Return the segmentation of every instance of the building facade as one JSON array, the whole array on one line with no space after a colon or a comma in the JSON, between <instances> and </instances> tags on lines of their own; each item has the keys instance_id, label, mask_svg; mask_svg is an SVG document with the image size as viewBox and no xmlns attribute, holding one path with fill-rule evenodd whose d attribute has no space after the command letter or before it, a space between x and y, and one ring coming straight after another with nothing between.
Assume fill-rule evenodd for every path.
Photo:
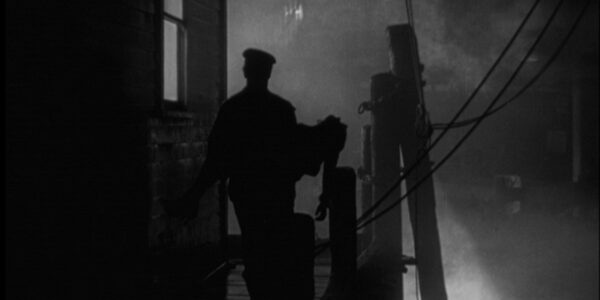
<instances>
[{"instance_id":1,"label":"building facade","mask_svg":"<svg viewBox=\"0 0 600 300\"><path fill-rule=\"evenodd\" d=\"M7 295L26 299L45 298L109 299L134 298L143 294L152 298L171 298L178 293L215 296L225 291L212 281L213 291L203 288L202 279L225 260L226 204L215 191L201 199L199 217L186 223L165 215L158 199L175 199L187 189L204 159L207 136L219 106L226 95L225 0L126 0L119 1L8 1L7 10L6 169L6 229Z\"/></svg>"}]
</instances>

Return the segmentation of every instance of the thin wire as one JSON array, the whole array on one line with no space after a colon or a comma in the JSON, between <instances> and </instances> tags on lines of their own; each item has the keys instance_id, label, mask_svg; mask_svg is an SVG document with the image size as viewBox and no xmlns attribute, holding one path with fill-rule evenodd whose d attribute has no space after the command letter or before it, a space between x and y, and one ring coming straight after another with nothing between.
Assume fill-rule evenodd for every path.
<instances>
[{"instance_id":1,"label":"thin wire","mask_svg":"<svg viewBox=\"0 0 600 300\"><path fill-rule=\"evenodd\" d=\"M460 116L470 104L483 85L488 79L499 63L504 57L520 33L534 11L540 2L540 0L536 0L509 41L496 60L475 89L450 122L449 124L431 144L427 148L424 154L417 159L394 183L380 198L377 202L368 209L358 218L357 223L361 222L367 218L375 211L377 207L381 205L386 198L398 187L402 180L404 180L431 151L432 148L435 147L442 137L449 131L450 127Z\"/></svg>"},{"instance_id":2,"label":"thin wire","mask_svg":"<svg viewBox=\"0 0 600 300\"><path fill-rule=\"evenodd\" d=\"M407 17L409 23L414 29L414 19L412 7L412 1L410 0L405 0L405 5Z\"/></svg>"},{"instance_id":3,"label":"thin wire","mask_svg":"<svg viewBox=\"0 0 600 300\"><path fill-rule=\"evenodd\" d=\"M553 54L546 63L534 77L535 78L539 78L556 59L574 32L581 20L587 9L592 0L588 0L585 5L580 12L577 18L567 34L563 40L559 45ZM377 215L360 226L357 226L356 231L366 226L370 223L374 221L383 214L390 210L398 204L401 200L407 196L410 191L409 191L384 211L380 214ZM330 247L330 242L326 242L318 246L322 247L318 253L315 253L315 257L316 256L325 250L329 245ZM532 80L520 90L514 98L516 99L518 95L523 92L535 82ZM439 163L425 178L431 175L443 162ZM424 180L422 179L419 184ZM444 160L448 157L448 154Z\"/></svg>"},{"instance_id":4,"label":"thin wire","mask_svg":"<svg viewBox=\"0 0 600 300\"><path fill-rule=\"evenodd\" d=\"M541 76L547 69L551 65L554 58L551 58L541 67L539 72L531 79L512 97L500 105L496 107L489 112L476 117L460 121L455 123L451 128L457 128L466 126L475 122L479 119L486 118L500 111L519 97L538 80ZM433 129L440 129L444 126L449 126L446 124L433 124ZM553 56L557 56L563 48L565 44L560 44L559 46L560 50L555 52L554 52Z\"/></svg>"},{"instance_id":5,"label":"thin wire","mask_svg":"<svg viewBox=\"0 0 600 300\"><path fill-rule=\"evenodd\" d=\"M360 229L373 222L384 214L388 212L395 207L412 192L417 188L448 160L481 123L484 119L479 119L440 162L424 177L419 180L416 185L412 187L403 195L391 205L357 227L357 230ZM507 82L505 84L499 93L486 109L484 113L488 113L508 87L512 82L531 54L547 30L549 26L554 19L559 9L564 2L564 0L560 0L538 36ZM572 28L561 44L565 44L574 31L574 28L579 22L591 0L588 0L588 2L578 17ZM552 59L554 60L558 55L553 55ZM559 47L558 52L562 49L564 45Z\"/></svg>"},{"instance_id":6,"label":"thin wire","mask_svg":"<svg viewBox=\"0 0 600 300\"><path fill-rule=\"evenodd\" d=\"M518 98L529 88L535 83L548 68L560 53L566 44L567 43L561 43L550 58L547 61L540 69L540 71L530 80L511 98L489 112L476 117L457 122L451 128L457 128L466 126L475 122L479 119L486 118L496 113L504 108ZM570 37L576 28L585 11L582 11L568 33L566 39ZM439 129L443 126L449 126L446 124L433 124L434 129ZM589 5L589 1L584 8L585 9Z\"/></svg>"}]
</instances>

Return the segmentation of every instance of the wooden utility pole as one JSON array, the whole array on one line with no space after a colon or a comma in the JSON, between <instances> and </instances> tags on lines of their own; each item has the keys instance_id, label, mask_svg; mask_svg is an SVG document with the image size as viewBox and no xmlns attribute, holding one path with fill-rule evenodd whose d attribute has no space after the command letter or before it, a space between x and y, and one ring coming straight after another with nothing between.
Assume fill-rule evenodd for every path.
<instances>
[{"instance_id":1,"label":"wooden utility pole","mask_svg":"<svg viewBox=\"0 0 600 300\"><path fill-rule=\"evenodd\" d=\"M378 201L382 196L397 180L402 173L410 170L406 178L407 189L411 190L430 170L431 163L426 150L428 135L423 113L425 109L422 94L421 65L419 61L416 40L412 27L406 24L387 27L390 50L390 72L378 74L372 77L371 90L371 101L367 107L371 110L373 175L373 201ZM406 265L414 263L413 259L407 260L402 251L402 233L401 206L398 206L380 217L374 224L373 242L367 251L360 257L359 277L366 291L362 298L367 299L403 299L403 286L402 273L406 271ZM416 264L421 295L423 300L447 300L446 295L436 214L433 180L429 178L408 196L409 213L414 237ZM375 213L379 213L401 196L397 189Z\"/></svg>"},{"instance_id":2,"label":"wooden utility pole","mask_svg":"<svg viewBox=\"0 0 600 300\"><path fill-rule=\"evenodd\" d=\"M406 178L406 184L408 191L430 171L431 163L426 152L428 135L423 115L418 115L425 113L422 91L423 82L421 78L422 66L419 60L416 36L412 27L406 24L388 27L388 33L392 62L392 73L399 80L396 96L400 106L401 113L395 126L399 126L400 133L399 138L405 169L409 168L420 159L420 161L414 170ZM409 213L413 230L419 283L422 300L447 300L445 286L435 205L435 198L433 181L430 177L420 184L417 190L408 196Z\"/></svg>"}]
</instances>

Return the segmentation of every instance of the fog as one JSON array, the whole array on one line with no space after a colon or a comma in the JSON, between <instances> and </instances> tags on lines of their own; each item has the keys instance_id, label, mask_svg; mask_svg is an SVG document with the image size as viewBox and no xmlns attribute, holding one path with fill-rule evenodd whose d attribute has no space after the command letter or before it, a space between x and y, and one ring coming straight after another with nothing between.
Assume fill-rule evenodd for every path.
<instances>
[{"instance_id":1,"label":"fog","mask_svg":"<svg viewBox=\"0 0 600 300\"><path fill-rule=\"evenodd\" d=\"M598 278L598 194L589 190L579 190L571 185L557 185L551 188L533 183L521 189L507 192L500 186L484 182L457 183L437 180L436 185L439 223L446 283L449 299L478 300L543 299L597 299L599 295L597 287ZM405 299L415 299L415 278L412 268L405 278ZM407 253L413 249L409 233L404 232L404 241ZM410 228L405 215L405 228Z\"/></svg>"},{"instance_id":2,"label":"fog","mask_svg":"<svg viewBox=\"0 0 600 300\"><path fill-rule=\"evenodd\" d=\"M483 122L481 126L449 162L436 173L435 181L447 289L450 299L597 299L598 265L598 235L597 154L598 144L597 90L598 52L598 4L594 0L576 32L555 63L532 89L504 110ZM359 104L369 99L370 76L389 70L386 26L407 22L404 1L314 0L295 1L259 0L230 0L228 4L228 90L230 96L244 87L242 51L251 47L265 49L277 58L270 84L270 89L295 105L298 122L313 124L331 114L341 117L348 126L348 139L339 164L358 168L360 164L360 128L369 123L369 114L359 115L356 110ZM414 2L415 27L421 60L424 65L425 99L433 124L449 121L501 52L534 1L470 0L451 1L428 0ZM543 1L505 59L463 117L472 117L482 112L523 56L558 1ZM566 1L546 36L508 92L510 96L538 70L558 45L585 1ZM584 164L581 177L591 178L591 184L573 184L571 120L571 99L577 80L582 77L587 78L581 89L589 112L581 121L588 135L582 141ZM296 210L313 214L321 190L320 178L305 178L297 186ZM432 152L432 161L438 161L466 130L458 129L448 134ZM505 174L515 175L522 179L522 187L506 195L496 179ZM411 270L405 278L406 299L414 299L414 275ZM321 239L328 236L327 223L317 223L317 234ZM231 213L230 233L240 233ZM404 232L405 242L410 252L410 232Z\"/></svg>"}]
</instances>

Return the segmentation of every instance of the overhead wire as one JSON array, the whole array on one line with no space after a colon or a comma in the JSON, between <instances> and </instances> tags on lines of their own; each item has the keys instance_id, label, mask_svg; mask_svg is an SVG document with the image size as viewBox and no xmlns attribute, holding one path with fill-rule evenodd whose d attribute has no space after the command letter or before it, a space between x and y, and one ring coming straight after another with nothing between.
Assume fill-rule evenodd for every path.
<instances>
[{"instance_id":1,"label":"overhead wire","mask_svg":"<svg viewBox=\"0 0 600 300\"><path fill-rule=\"evenodd\" d=\"M478 119L475 123L451 150L426 176L422 178L394 203L357 227L357 229L360 229L374 221L379 217L395 207L405 198L430 176L457 150L479 125L484 119ZM548 19L542 30L521 61L509 79L504 85L497 95L486 109L484 114L489 112L494 105L504 93L508 87L512 82L531 54L541 39L557 13L564 0L560 0L558 4L555 8L552 14Z\"/></svg>"},{"instance_id":2,"label":"overhead wire","mask_svg":"<svg viewBox=\"0 0 600 300\"><path fill-rule=\"evenodd\" d=\"M536 82L552 63L554 59L554 56L557 56L565 45L566 44L559 44L559 50L554 52L551 58L549 58L546 62L534 76L524 85L510 98L504 102L487 113L482 114L476 117L470 118L456 122L450 126L453 128L458 128L467 126L475 122L481 118L486 118L498 112L506 107L518 98L529 88ZM432 124L433 129L438 130L450 125L442 123ZM570 31L574 31L576 27L571 27Z\"/></svg>"},{"instance_id":3,"label":"overhead wire","mask_svg":"<svg viewBox=\"0 0 600 300\"><path fill-rule=\"evenodd\" d=\"M500 62L508 52L509 50L540 2L540 0L535 0L535 1L522 21L496 60L471 94L452 119L448 124L432 143L429 144L421 156L418 157L416 161L412 163L410 167L405 170L399 177L377 201L358 218L357 223L361 222L376 210L383 202L400 184L419 164L431 151L439 142L444 135L448 132L452 125L468 107Z\"/></svg>"},{"instance_id":4,"label":"overhead wire","mask_svg":"<svg viewBox=\"0 0 600 300\"><path fill-rule=\"evenodd\" d=\"M413 191L446 162L450 156L456 152L456 151L480 124L483 120L483 118L477 120L473 126L469 130L444 158L424 177L422 178L410 189L401 197L388 207L364 222L361 225L357 226L357 230L361 229L374 221L395 207ZM531 47L514 72L509 80L504 86L497 97L487 107L484 114L488 113L498 100L503 93L514 79L529 57L547 30L552 21L555 17L560 7L564 2L564 0L560 0L549 19ZM592 0L588 0L569 31L557 49L549 60L548 65L553 62L564 47L573 33L586 11L587 8ZM541 75L547 68L547 67L537 72Z\"/></svg>"},{"instance_id":5,"label":"overhead wire","mask_svg":"<svg viewBox=\"0 0 600 300\"><path fill-rule=\"evenodd\" d=\"M406 15L407 15L408 22L414 29L414 19L412 7L412 1L410 0L405 0Z\"/></svg>"},{"instance_id":6,"label":"overhead wire","mask_svg":"<svg viewBox=\"0 0 600 300\"><path fill-rule=\"evenodd\" d=\"M556 59L574 32L586 11L587 8L592 0L588 0L582 9L565 37L543 67L538 72L529 82L525 85L509 100L501 105L500 107L504 107L516 99L536 81ZM427 175L420 180L400 198L391 205L376 215L357 226L356 230L359 230L365 227L395 207L415 189L438 169L460 146L481 122L485 118L479 118L474 122L476 123L442 160ZM316 256L323 252L332 244L329 240L317 246L317 248L314 255ZM489 114L499 97L496 97L482 115ZM554 16L564 0L561 0L552 15ZM523 59L522 64L530 55L529 50L527 56ZM540 34L534 45L541 39L542 34ZM549 18L548 23L554 18ZM536 1L535 6L540 1ZM516 78L516 71L514 74ZM356 221L358 223L360 219ZM534 48L533 46L530 50Z\"/></svg>"},{"instance_id":7,"label":"overhead wire","mask_svg":"<svg viewBox=\"0 0 600 300\"><path fill-rule=\"evenodd\" d=\"M469 105L495 69L507 53L537 7L541 0L535 0L528 12L499 55L488 71L474 90L452 119L449 124L455 122ZM444 130L436 139L433 143L429 143L427 149L424 149L423 154L405 170L380 198L357 219L357 226L371 215L392 193L401 183L418 165L429 153L431 150L447 132L450 128L448 125ZM317 246L315 250L315 256L325 251L330 244L330 240ZM410 23L412 23L412 6L410 0L406 0L407 14Z\"/></svg>"},{"instance_id":8,"label":"overhead wire","mask_svg":"<svg viewBox=\"0 0 600 300\"><path fill-rule=\"evenodd\" d=\"M554 52L553 54L533 77L524 85L510 98L498 106L494 108L490 111L481 115L476 117L463 120L455 123L451 128L457 128L466 126L475 122L479 119L486 118L498 112L503 109L518 98L536 82L547 69L551 66L553 61L555 58L566 44L560 44L559 46L560 50ZM439 129L448 125L446 124L433 124L433 129ZM572 30L576 29L572 26Z\"/></svg>"}]
</instances>

